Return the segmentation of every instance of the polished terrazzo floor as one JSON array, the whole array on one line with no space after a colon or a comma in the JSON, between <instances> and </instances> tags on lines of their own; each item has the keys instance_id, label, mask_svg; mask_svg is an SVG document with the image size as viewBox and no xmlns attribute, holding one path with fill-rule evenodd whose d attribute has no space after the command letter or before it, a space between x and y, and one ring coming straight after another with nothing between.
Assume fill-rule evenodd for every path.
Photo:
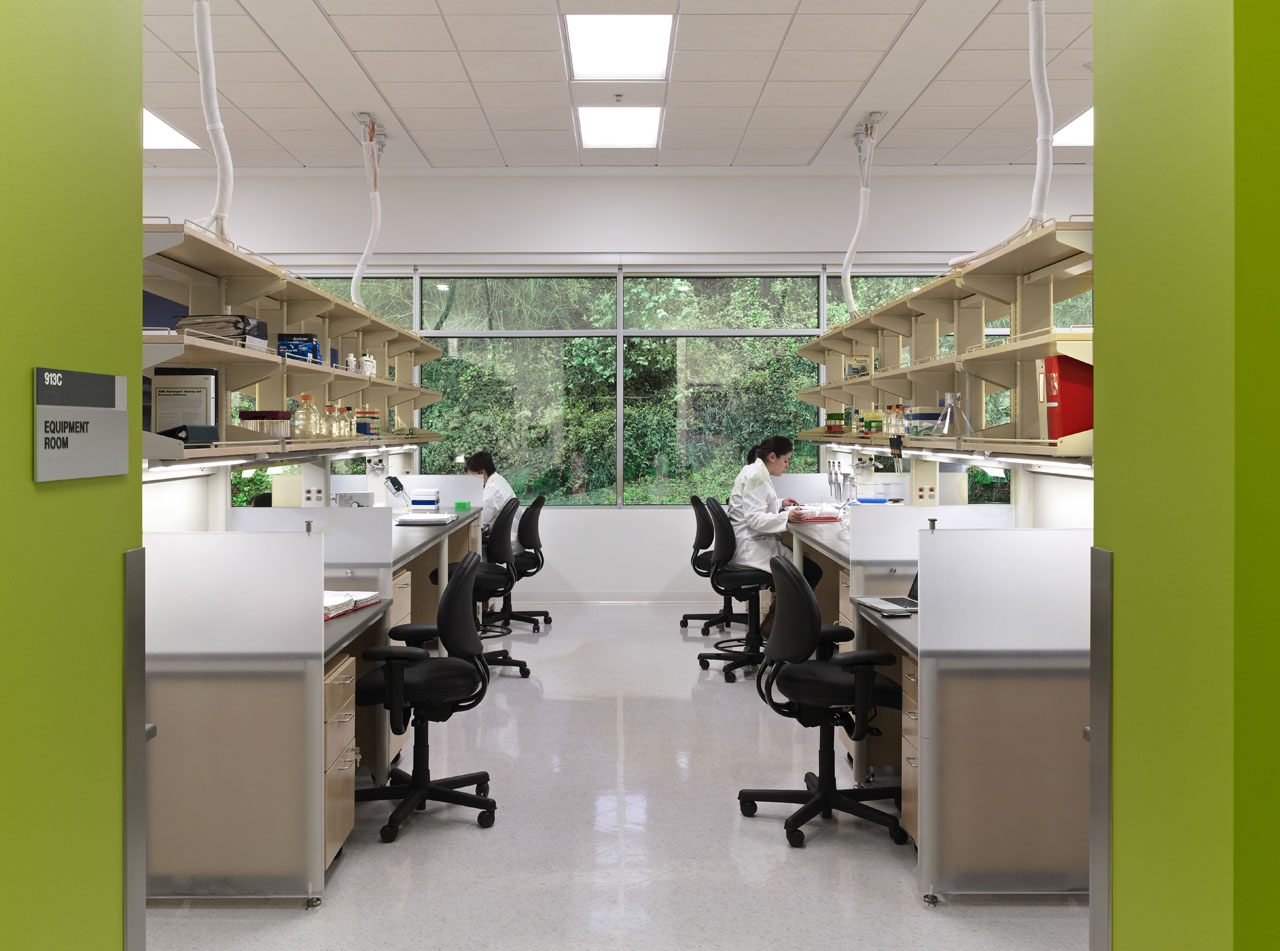
<instances>
[{"instance_id":1,"label":"polished terrazzo floor","mask_svg":"<svg viewBox=\"0 0 1280 951\"><path fill-rule=\"evenodd\" d=\"M471 810L434 804L405 825L395 843L382 844L377 835L390 804L359 804L354 832L329 872L322 906L306 912L298 903L168 903L147 909L149 951L204 949L521 949L859 949L863 951L1083 951L1087 946L1087 904L1083 898L967 898L926 908L915 884L913 846L894 846L884 830L847 817L809 823L805 849L787 847L781 821L791 807L763 805L755 818L742 818L734 796L740 787L794 787L815 764L817 734L775 715L757 697L750 677L728 686L715 671L699 671L694 656L707 642L676 625L681 608L667 605L555 605L555 625L542 635L514 636L502 642L534 668L528 681L507 670L495 679L482 706L432 729L433 775L488 770L498 809L495 826L481 830Z\"/></svg>"}]
</instances>

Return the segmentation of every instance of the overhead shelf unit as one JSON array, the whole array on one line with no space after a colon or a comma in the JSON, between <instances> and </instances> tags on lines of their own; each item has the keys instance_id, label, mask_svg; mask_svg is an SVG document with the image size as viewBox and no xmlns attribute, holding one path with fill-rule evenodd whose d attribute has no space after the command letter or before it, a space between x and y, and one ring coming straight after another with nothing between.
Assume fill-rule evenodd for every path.
<instances>
[{"instance_id":1,"label":"overhead shelf unit","mask_svg":"<svg viewBox=\"0 0 1280 951\"><path fill-rule=\"evenodd\" d=\"M945 393L960 393L971 430L954 439L906 439L907 448L1067 457L1092 456L1092 431L1049 440L1040 382L1046 356L1068 356L1092 365L1093 327L1069 328L1054 326L1054 305L1092 289L1093 221L1049 222L847 324L836 326L798 350L800 355L826 368L828 383L801 391L798 398L834 415L849 407L865 411L899 403L927 407L939 406ZM986 396L1009 389L1011 421L983 429ZM821 426L800 436L818 442L858 443L856 436L828 434ZM870 367L870 372L845 378L846 368Z\"/></svg>"},{"instance_id":2,"label":"overhead shelf unit","mask_svg":"<svg viewBox=\"0 0 1280 951\"><path fill-rule=\"evenodd\" d=\"M192 223L143 223L143 289L187 307L190 315L239 314L263 320L268 330L267 352L204 334L143 327L144 373L156 367L208 368L218 372L218 441L213 446L193 447L150 433L144 434L144 456L158 460L238 458L244 455L315 454L428 441L442 437L415 428L417 410L441 400L441 392L414 385L414 366L441 357L442 351L411 330L396 327ZM263 439L261 433L232 425L228 419L231 392L251 394L259 410L288 410L290 401L309 393L320 406L331 404L378 411L383 439L363 437L338 443ZM324 360L318 363L276 354L279 334L314 333ZM344 355L370 353L381 375L371 376L346 370ZM412 430L412 436L392 435L393 430Z\"/></svg>"}]
</instances>

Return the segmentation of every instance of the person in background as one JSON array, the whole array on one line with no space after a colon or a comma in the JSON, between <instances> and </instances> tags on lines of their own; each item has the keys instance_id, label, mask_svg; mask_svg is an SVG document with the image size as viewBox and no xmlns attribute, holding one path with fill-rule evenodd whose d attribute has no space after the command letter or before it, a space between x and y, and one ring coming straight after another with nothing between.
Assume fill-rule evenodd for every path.
<instances>
[{"instance_id":1,"label":"person in background","mask_svg":"<svg viewBox=\"0 0 1280 951\"><path fill-rule=\"evenodd\" d=\"M467 457L464 464L465 474L482 475L484 482L481 521L483 530L487 533L492 523L507 501L516 497L512 488L506 479L497 473L491 454L482 450ZM516 544L520 514L518 509L511 528L512 543Z\"/></svg>"},{"instance_id":2,"label":"person in background","mask_svg":"<svg viewBox=\"0 0 1280 951\"><path fill-rule=\"evenodd\" d=\"M771 477L784 474L789 466L793 449L791 441L782 436L770 436L748 451L747 464L740 471L734 481L727 512L734 529L737 548L732 565L771 572L770 559L775 556L789 557L790 553L780 539L789 522L800 521L800 515L795 498L778 499ZM803 573L810 586L816 588L822 576L821 568L806 555L803 560ZM768 634L772 628L773 604L761 625L762 634Z\"/></svg>"}]
</instances>

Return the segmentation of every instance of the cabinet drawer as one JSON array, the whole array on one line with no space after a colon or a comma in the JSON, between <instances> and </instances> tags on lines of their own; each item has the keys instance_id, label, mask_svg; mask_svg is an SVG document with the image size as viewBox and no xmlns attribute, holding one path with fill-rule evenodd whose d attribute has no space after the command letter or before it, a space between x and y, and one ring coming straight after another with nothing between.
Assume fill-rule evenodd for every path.
<instances>
[{"instance_id":1,"label":"cabinet drawer","mask_svg":"<svg viewBox=\"0 0 1280 951\"><path fill-rule=\"evenodd\" d=\"M329 866L354 826L355 765L356 761L355 747L353 742L342 750L339 757L324 774L324 788L325 868Z\"/></svg>"},{"instance_id":2,"label":"cabinet drawer","mask_svg":"<svg viewBox=\"0 0 1280 951\"><path fill-rule=\"evenodd\" d=\"M327 722L350 701L354 701L354 684L356 676L356 657L349 655L340 655L329 662L330 666L325 675L324 686L324 718Z\"/></svg>"},{"instance_id":3,"label":"cabinet drawer","mask_svg":"<svg viewBox=\"0 0 1280 951\"><path fill-rule=\"evenodd\" d=\"M917 839L919 780L919 754L916 747L904 737L902 746L901 791L901 813L900 824L910 834L913 839Z\"/></svg>"},{"instance_id":4,"label":"cabinet drawer","mask_svg":"<svg viewBox=\"0 0 1280 951\"><path fill-rule=\"evenodd\" d=\"M913 746L918 748L919 742L919 708L918 701L913 697L908 697L904 692L902 699L901 724L901 733L904 743L909 743Z\"/></svg>"},{"instance_id":5,"label":"cabinet drawer","mask_svg":"<svg viewBox=\"0 0 1280 951\"><path fill-rule=\"evenodd\" d=\"M904 653L901 659L901 683L904 706L908 696L913 700L917 700L919 696L919 665L917 657Z\"/></svg>"},{"instance_id":6,"label":"cabinet drawer","mask_svg":"<svg viewBox=\"0 0 1280 951\"><path fill-rule=\"evenodd\" d=\"M342 753L347 746L354 743L355 729L355 699L353 695L345 706L340 709L334 716L325 723L325 764L328 769Z\"/></svg>"},{"instance_id":7,"label":"cabinet drawer","mask_svg":"<svg viewBox=\"0 0 1280 951\"><path fill-rule=\"evenodd\" d=\"M847 627L852 627L853 609L850 599L851 590L846 573L842 572L842 576L838 589L838 603L839 623Z\"/></svg>"},{"instance_id":8,"label":"cabinet drawer","mask_svg":"<svg viewBox=\"0 0 1280 951\"><path fill-rule=\"evenodd\" d=\"M394 575L392 581L392 603L389 613L389 623L392 627L404 623L409 623L412 611L412 573L406 569Z\"/></svg>"}]
</instances>

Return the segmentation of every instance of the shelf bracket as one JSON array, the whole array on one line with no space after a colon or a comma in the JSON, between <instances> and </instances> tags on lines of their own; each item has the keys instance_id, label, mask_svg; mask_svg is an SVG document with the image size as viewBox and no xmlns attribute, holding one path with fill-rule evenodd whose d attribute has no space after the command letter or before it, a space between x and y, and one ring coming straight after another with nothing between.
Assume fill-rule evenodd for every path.
<instances>
[{"instance_id":1,"label":"shelf bracket","mask_svg":"<svg viewBox=\"0 0 1280 951\"><path fill-rule=\"evenodd\" d=\"M333 303L328 301L297 301L293 302L285 302L284 307L285 326L291 331L302 326L305 321L317 318L329 312L333 307Z\"/></svg>"},{"instance_id":2,"label":"shelf bracket","mask_svg":"<svg viewBox=\"0 0 1280 951\"><path fill-rule=\"evenodd\" d=\"M976 295L1006 307L1011 306L1016 296L1016 280L1013 276L1004 275L961 274L957 279L959 286L972 290Z\"/></svg>"},{"instance_id":3,"label":"shelf bracket","mask_svg":"<svg viewBox=\"0 0 1280 951\"><path fill-rule=\"evenodd\" d=\"M1013 362L983 360L962 362L962 369L985 381L993 384L1004 389L1011 389L1016 381L1017 364Z\"/></svg>"},{"instance_id":4,"label":"shelf bracket","mask_svg":"<svg viewBox=\"0 0 1280 951\"><path fill-rule=\"evenodd\" d=\"M234 308L249 303L281 289L285 286L284 276L276 277L232 277L226 279L225 297L227 307Z\"/></svg>"},{"instance_id":5,"label":"shelf bracket","mask_svg":"<svg viewBox=\"0 0 1280 951\"><path fill-rule=\"evenodd\" d=\"M871 316L871 322L884 330L895 334L901 337L910 337L913 331L912 320L909 316L887 315Z\"/></svg>"},{"instance_id":6,"label":"shelf bracket","mask_svg":"<svg viewBox=\"0 0 1280 951\"><path fill-rule=\"evenodd\" d=\"M924 317L937 320L939 336L954 333L955 321L955 306L953 301L943 300L926 300L912 299L911 306L919 310Z\"/></svg>"},{"instance_id":7,"label":"shelf bracket","mask_svg":"<svg viewBox=\"0 0 1280 951\"><path fill-rule=\"evenodd\" d=\"M880 347L880 331L874 327L869 326L864 328L846 328L844 334L847 338L867 347Z\"/></svg>"},{"instance_id":8,"label":"shelf bracket","mask_svg":"<svg viewBox=\"0 0 1280 951\"><path fill-rule=\"evenodd\" d=\"M225 368L227 391L234 392L239 391L269 378L279 371L279 366L264 363L260 364L235 364Z\"/></svg>"}]
</instances>

